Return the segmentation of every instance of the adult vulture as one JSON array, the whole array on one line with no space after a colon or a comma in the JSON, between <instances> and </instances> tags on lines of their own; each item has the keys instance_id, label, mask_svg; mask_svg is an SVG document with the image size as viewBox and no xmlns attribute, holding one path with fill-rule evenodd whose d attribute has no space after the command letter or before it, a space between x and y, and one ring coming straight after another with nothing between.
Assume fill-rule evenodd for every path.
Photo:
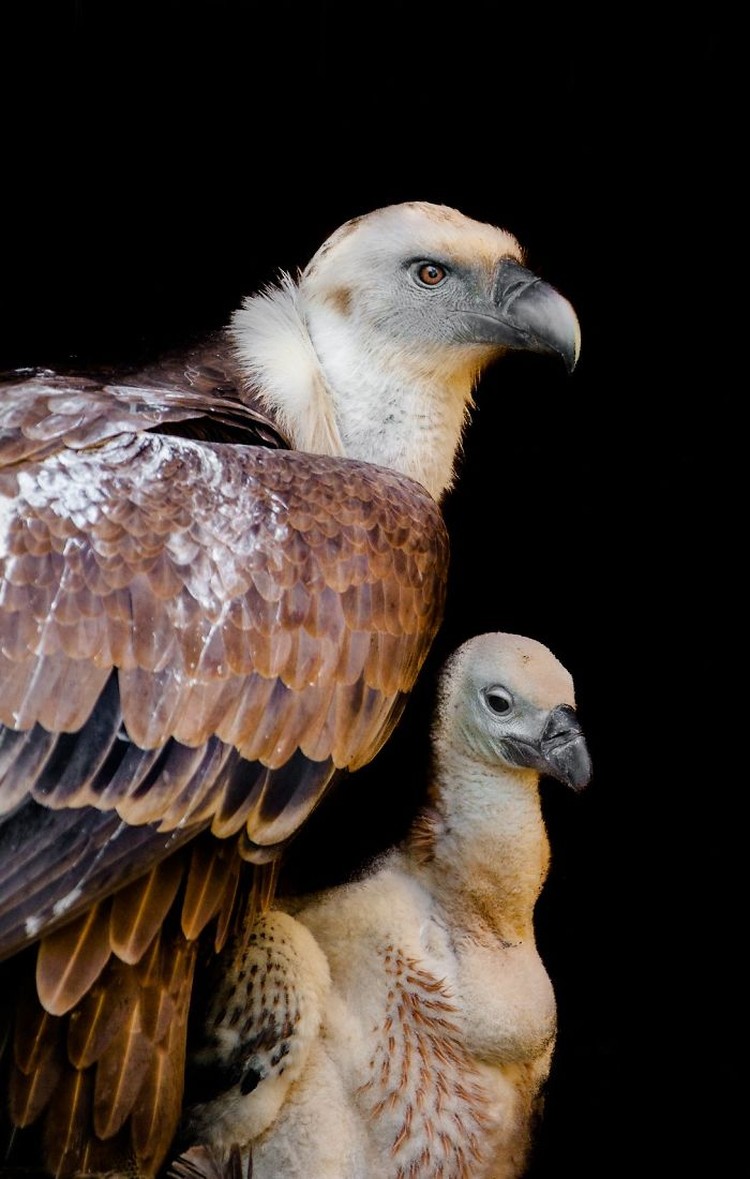
<instances>
[{"instance_id":1,"label":"adult vulture","mask_svg":"<svg viewBox=\"0 0 750 1179\"><path fill-rule=\"evenodd\" d=\"M8 1052L8 1117L19 1134L27 1126L48 1173L129 1171L147 1179L156 1174L171 1144L182 1101L187 1017L198 947L209 937L220 948L237 914L273 890L271 866L339 772L355 770L373 757L392 731L441 621L449 547L438 504L454 477L454 463L476 384L486 366L511 348L559 354L572 370L580 348L577 319L567 300L525 268L522 250L513 235L440 205L418 202L389 206L345 223L324 243L303 271L247 298L225 331L188 356L167 358L146 371L75 375L31 370L8 375L0 391L0 944L13 1027Z\"/></svg>"}]
</instances>

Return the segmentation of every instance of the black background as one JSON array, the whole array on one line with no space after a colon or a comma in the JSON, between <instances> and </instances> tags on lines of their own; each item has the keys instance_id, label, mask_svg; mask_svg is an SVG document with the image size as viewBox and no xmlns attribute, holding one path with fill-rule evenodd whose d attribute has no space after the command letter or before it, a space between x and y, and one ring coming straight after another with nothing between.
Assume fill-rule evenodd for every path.
<instances>
[{"instance_id":1,"label":"black background","mask_svg":"<svg viewBox=\"0 0 750 1179\"><path fill-rule=\"evenodd\" d=\"M560 1036L532 1179L697 1173L729 1174L717 1011L708 983L733 972L706 883L725 860L723 810L714 810L725 705L702 662L734 642L724 614L725 491L740 390L719 378L719 359L742 338L730 325L729 290L720 268L733 257L730 166L734 99L729 47L739 34L713 14L670 22L612 6L525 8L467 0L452 5L235 3L93 3L24 10L24 26L5 39L0 365L144 358L223 323L242 296L284 269L296 270L341 221L386 203L419 198L444 203L513 231L527 250L528 264L572 300L582 325L583 355L573 376L543 358L511 355L484 378L465 450L460 483L444 504L454 546L445 630L396 739L352 790L321 809L297 853L328 868L348 845L352 861L400 830L419 789L432 668L459 641L483 630L516 630L547 643L573 673L596 772L582 797L544 788L554 865L538 911L538 940L559 999Z\"/></svg>"}]
</instances>

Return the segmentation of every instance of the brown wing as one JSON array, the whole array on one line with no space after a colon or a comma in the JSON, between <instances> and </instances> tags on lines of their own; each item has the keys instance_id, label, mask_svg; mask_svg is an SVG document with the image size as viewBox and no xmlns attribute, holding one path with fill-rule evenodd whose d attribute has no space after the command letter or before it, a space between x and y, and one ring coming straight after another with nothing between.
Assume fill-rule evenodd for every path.
<instances>
[{"instance_id":1,"label":"brown wing","mask_svg":"<svg viewBox=\"0 0 750 1179\"><path fill-rule=\"evenodd\" d=\"M123 1149L149 1175L159 1166L179 1112L185 1032L195 940L212 919L218 941L226 935L245 858L267 859L298 829L338 769L356 769L372 757L390 733L439 625L444 603L447 540L438 508L420 486L392 472L345 460L183 436L224 437L252 438L257 419L235 401L138 386L108 386L38 375L5 388L0 403L0 554L0 955L8 956L41 938L35 977L41 1005L17 1030L12 1088L14 1122L25 1127L44 1114L47 1165L63 1174L94 1162L103 1169Z\"/></svg>"},{"instance_id":2,"label":"brown wing","mask_svg":"<svg viewBox=\"0 0 750 1179\"><path fill-rule=\"evenodd\" d=\"M289 449L289 441L261 406L259 396L243 386L241 399L235 369L223 338L219 336L189 353L163 357L148 367L127 372L103 369L84 374L22 369L0 374L0 480L5 467L57 452L61 446L80 448L126 431L155 429L162 433L212 440Z\"/></svg>"},{"instance_id":3,"label":"brown wing","mask_svg":"<svg viewBox=\"0 0 750 1179\"><path fill-rule=\"evenodd\" d=\"M189 848L169 857L133 883L92 906L78 918L41 940L35 966L25 953L2 965L16 974L4 979L5 1002L16 1005L11 1058L7 1063L8 1109L13 1128L10 1138L20 1166L36 1166L54 1175L125 1173L149 1179L157 1174L176 1134L182 1106L186 1044L193 978L199 953L198 934L214 919L213 948L220 949L232 921L242 915L234 901L247 890L248 880L240 888L240 876L252 870L237 854L233 840L221 841L205 832Z\"/></svg>"},{"instance_id":4,"label":"brown wing","mask_svg":"<svg viewBox=\"0 0 750 1179\"><path fill-rule=\"evenodd\" d=\"M19 864L49 818L38 816L38 808L60 812L63 827L71 809L91 808L109 817L109 825L94 815L96 872L114 886L102 841L111 844L114 820L181 840L186 828L208 826L220 838L245 830L252 845L268 846L285 841L309 812L334 769L355 769L370 759L385 740L426 655L442 613L447 544L438 508L417 484L390 471L343 459L162 436L132 429L107 437L104 395L43 391L33 386L12 389L3 406L16 435L6 434L4 554L0 595L0 721L3 725L0 812L19 831L19 812L26 815L30 833L18 849ZM101 890L88 880L83 896L65 904L66 920ZM21 872L14 889L4 886L0 921L15 891L28 892L28 872ZM28 440L45 445L45 459L18 461ZM118 424L133 411L131 400L113 411ZM16 870L9 845L3 867L7 880ZM70 891L47 899L57 910ZM37 910L35 936L45 926Z\"/></svg>"}]
</instances>

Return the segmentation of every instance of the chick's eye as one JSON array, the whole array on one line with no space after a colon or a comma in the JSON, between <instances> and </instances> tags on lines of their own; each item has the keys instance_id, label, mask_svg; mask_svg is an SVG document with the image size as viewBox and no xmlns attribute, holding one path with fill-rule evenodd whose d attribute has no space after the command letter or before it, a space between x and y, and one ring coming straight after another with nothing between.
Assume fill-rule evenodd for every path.
<instances>
[{"instance_id":1,"label":"chick's eye","mask_svg":"<svg viewBox=\"0 0 750 1179\"><path fill-rule=\"evenodd\" d=\"M439 285L447 277L447 272L444 267L437 263L431 262L425 262L420 265L417 270L417 276L420 282L424 285L433 287Z\"/></svg>"},{"instance_id":2,"label":"chick's eye","mask_svg":"<svg viewBox=\"0 0 750 1179\"><path fill-rule=\"evenodd\" d=\"M512 708L512 699L507 691L499 687L494 687L485 691L485 699L490 709L495 713L499 715L507 714Z\"/></svg>"}]
</instances>

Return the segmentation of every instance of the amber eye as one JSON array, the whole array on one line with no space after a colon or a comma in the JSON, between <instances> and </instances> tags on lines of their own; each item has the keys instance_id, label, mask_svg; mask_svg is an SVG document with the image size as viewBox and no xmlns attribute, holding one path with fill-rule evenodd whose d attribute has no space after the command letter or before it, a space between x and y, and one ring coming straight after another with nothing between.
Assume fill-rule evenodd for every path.
<instances>
[{"instance_id":1,"label":"amber eye","mask_svg":"<svg viewBox=\"0 0 750 1179\"><path fill-rule=\"evenodd\" d=\"M425 262L420 265L417 271L417 276L422 283L427 286L437 286L446 278L447 272L441 265L433 262Z\"/></svg>"}]
</instances>

